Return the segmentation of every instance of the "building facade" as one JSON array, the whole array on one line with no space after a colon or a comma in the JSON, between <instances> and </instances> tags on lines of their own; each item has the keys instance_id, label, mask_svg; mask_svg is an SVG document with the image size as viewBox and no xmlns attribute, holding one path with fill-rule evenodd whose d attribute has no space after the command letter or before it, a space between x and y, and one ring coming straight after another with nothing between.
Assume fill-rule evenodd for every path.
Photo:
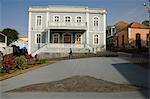
<instances>
[{"instance_id":1,"label":"building facade","mask_svg":"<svg viewBox=\"0 0 150 99\"><path fill-rule=\"evenodd\" d=\"M112 26L107 26L106 31L106 43L107 47L113 47L114 45L114 38L116 31L116 26L114 25L110 25Z\"/></svg>"},{"instance_id":2,"label":"building facade","mask_svg":"<svg viewBox=\"0 0 150 99\"><path fill-rule=\"evenodd\" d=\"M137 22L133 22L129 24L124 27L122 27L116 31L115 37L114 40L115 47L120 48L139 48L144 47L148 48L149 34L149 27L143 24Z\"/></svg>"},{"instance_id":3,"label":"building facade","mask_svg":"<svg viewBox=\"0 0 150 99\"><path fill-rule=\"evenodd\" d=\"M74 52L86 52L87 50L93 52L93 50L99 51L101 50L105 50L106 46L106 10L104 9L97 8L93 8L74 6L32 6L30 7L29 8L29 15L28 36L28 52L33 54L35 53L37 54L41 52L58 53L67 52L71 47Z\"/></svg>"},{"instance_id":4,"label":"building facade","mask_svg":"<svg viewBox=\"0 0 150 99\"><path fill-rule=\"evenodd\" d=\"M0 34L0 49L7 46L7 36L1 33Z\"/></svg>"},{"instance_id":5,"label":"building facade","mask_svg":"<svg viewBox=\"0 0 150 99\"><path fill-rule=\"evenodd\" d=\"M9 46L7 46L7 36L2 33L0 33L0 52L4 54L3 55L12 53L13 52L13 48Z\"/></svg>"}]
</instances>

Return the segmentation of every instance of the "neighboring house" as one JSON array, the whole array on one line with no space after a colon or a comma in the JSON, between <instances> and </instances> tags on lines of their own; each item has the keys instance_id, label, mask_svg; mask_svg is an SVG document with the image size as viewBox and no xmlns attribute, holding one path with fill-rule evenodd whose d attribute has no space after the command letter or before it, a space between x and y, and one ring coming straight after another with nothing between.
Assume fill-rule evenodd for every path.
<instances>
[{"instance_id":1,"label":"neighboring house","mask_svg":"<svg viewBox=\"0 0 150 99\"><path fill-rule=\"evenodd\" d=\"M112 26L107 26L106 31L106 43L107 47L113 47L114 43L113 45L114 41L113 43L114 39L113 41L115 34L116 30L116 26L114 25L110 25Z\"/></svg>"},{"instance_id":2,"label":"neighboring house","mask_svg":"<svg viewBox=\"0 0 150 99\"><path fill-rule=\"evenodd\" d=\"M28 49L29 53L36 54L37 54L41 52L54 53L63 53L68 52L71 47L73 52L79 52L77 53L84 52L82 53L89 51L91 52L105 50L106 46L106 11L105 9L97 8L92 8L76 6L33 6L29 7L29 19L28 40Z\"/></svg>"},{"instance_id":3,"label":"neighboring house","mask_svg":"<svg viewBox=\"0 0 150 99\"><path fill-rule=\"evenodd\" d=\"M115 25L119 27L116 32L114 40L115 44L115 46L119 48L123 47L128 48L135 48L148 47L148 43L149 31L149 27L140 23L136 22L133 22L129 24L125 23L127 24L125 24L121 27L120 28L118 24Z\"/></svg>"},{"instance_id":4,"label":"neighboring house","mask_svg":"<svg viewBox=\"0 0 150 99\"><path fill-rule=\"evenodd\" d=\"M12 45L20 46L19 47L20 49L25 47L27 50L28 46L28 37L23 35L19 35L18 38L19 39L11 44Z\"/></svg>"},{"instance_id":5,"label":"neighboring house","mask_svg":"<svg viewBox=\"0 0 150 99\"><path fill-rule=\"evenodd\" d=\"M0 50L3 54L3 55L12 53L13 51L12 47L7 46L7 36L1 33L0 34Z\"/></svg>"},{"instance_id":6,"label":"neighboring house","mask_svg":"<svg viewBox=\"0 0 150 99\"><path fill-rule=\"evenodd\" d=\"M1 52L3 48L7 46L7 36L1 33L0 34L0 50Z\"/></svg>"}]
</instances>

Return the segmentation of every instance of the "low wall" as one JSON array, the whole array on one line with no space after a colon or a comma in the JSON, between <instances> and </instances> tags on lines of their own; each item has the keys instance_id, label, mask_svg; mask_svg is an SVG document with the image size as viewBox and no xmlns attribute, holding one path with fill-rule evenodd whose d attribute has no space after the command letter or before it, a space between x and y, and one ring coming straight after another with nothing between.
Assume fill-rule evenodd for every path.
<instances>
[{"instance_id":1,"label":"low wall","mask_svg":"<svg viewBox=\"0 0 150 99\"><path fill-rule=\"evenodd\" d=\"M40 53L39 55L38 53L38 58L41 59L50 59L64 57L66 57L70 54L66 53Z\"/></svg>"}]
</instances>

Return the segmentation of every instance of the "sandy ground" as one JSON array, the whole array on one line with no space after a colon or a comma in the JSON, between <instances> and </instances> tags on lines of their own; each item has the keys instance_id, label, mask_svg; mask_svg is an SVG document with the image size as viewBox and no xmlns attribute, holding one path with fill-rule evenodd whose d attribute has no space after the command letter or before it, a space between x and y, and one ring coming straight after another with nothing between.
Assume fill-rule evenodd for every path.
<instances>
[{"instance_id":1,"label":"sandy ground","mask_svg":"<svg viewBox=\"0 0 150 99\"><path fill-rule=\"evenodd\" d=\"M79 76L74 76L61 80L49 82L48 83L34 84L19 88L9 91L7 92L115 92L130 91L141 90L142 88L131 85L125 84L118 84L111 82L106 81L99 79L93 78L95 77L85 76L81 76L77 75Z\"/></svg>"}]
</instances>

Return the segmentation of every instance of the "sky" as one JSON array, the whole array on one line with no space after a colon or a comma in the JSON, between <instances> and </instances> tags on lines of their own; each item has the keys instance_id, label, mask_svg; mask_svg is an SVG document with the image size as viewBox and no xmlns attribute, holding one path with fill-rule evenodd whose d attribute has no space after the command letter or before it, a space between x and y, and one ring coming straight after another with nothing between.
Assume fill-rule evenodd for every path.
<instances>
[{"instance_id":1,"label":"sky","mask_svg":"<svg viewBox=\"0 0 150 99\"><path fill-rule=\"evenodd\" d=\"M28 31L28 10L29 6L39 6L56 5L60 5L79 6L83 6L94 7L103 8L107 10L107 25L113 25L119 21L125 21L130 23L131 22L136 21L141 22L147 19L148 19L148 12L144 6L143 4L145 3L148 4L148 0L0 0L0 31L1 31L5 28L11 28L17 30L19 34L27 35Z\"/></svg>"}]
</instances>

